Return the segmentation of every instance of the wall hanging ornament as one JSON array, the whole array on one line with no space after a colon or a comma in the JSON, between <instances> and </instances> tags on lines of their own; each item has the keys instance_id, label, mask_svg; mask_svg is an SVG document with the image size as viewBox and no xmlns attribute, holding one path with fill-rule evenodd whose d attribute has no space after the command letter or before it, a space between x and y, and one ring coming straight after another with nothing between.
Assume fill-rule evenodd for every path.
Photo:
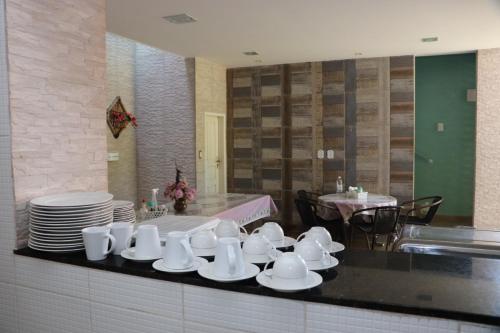
<instances>
[{"instance_id":1,"label":"wall hanging ornament","mask_svg":"<svg viewBox=\"0 0 500 333\"><path fill-rule=\"evenodd\" d=\"M133 127L137 127L137 121L135 116L129 112L127 112L121 100L120 96L117 96L110 105L107 109L107 123L115 139L117 139L122 130L124 130L130 123Z\"/></svg>"}]
</instances>

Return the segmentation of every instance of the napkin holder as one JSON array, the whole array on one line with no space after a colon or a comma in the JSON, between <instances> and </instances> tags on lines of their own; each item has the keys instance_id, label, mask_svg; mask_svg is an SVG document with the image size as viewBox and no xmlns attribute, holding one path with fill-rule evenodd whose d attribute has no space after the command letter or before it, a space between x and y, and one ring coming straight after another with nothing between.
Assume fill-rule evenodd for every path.
<instances>
[{"instance_id":1,"label":"napkin holder","mask_svg":"<svg viewBox=\"0 0 500 333\"><path fill-rule=\"evenodd\" d=\"M349 187L349 189L346 193L346 197L350 199L365 200L367 200L368 194L368 192L359 192L357 187Z\"/></svg>"}]
</instances>

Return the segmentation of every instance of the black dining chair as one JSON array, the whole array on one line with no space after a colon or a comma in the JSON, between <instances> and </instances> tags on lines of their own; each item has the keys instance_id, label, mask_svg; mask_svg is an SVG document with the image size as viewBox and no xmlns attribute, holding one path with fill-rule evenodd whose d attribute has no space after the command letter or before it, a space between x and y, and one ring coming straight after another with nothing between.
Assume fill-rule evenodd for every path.
<instances>
[{"instance_id":1,"label":"black dining chair","mask_svg":"<svg viewBox=\"0 0 500 333\"><path fill-rule=\"evenodd\" d=\"M399 217L402 219L403 227L407 224L422 225L429 225L432 221L444 199L440 196L430 196L428 197L424 197L401 203L402 208L404 213Z\"/></svg>"},{"instance_id":2,"label":"black dining chair","mask_svg":"<svg viewBox=\"0 0 500 333\"><path fill-rule=\"evenodd\" d=\"M401 207L399 206L384 206L382 207L375 207L358 210L353 213L351 218L349 221L351 225L351 243L352 239L353 229L361 230L365 235L368 247L372 251L375 247L377 236L386 236L385 248L386 252L390 244L396 236L396 229L398 224ZM368 215L365 213L373 213L372 215Z\"/></svg>"}]
</instances>

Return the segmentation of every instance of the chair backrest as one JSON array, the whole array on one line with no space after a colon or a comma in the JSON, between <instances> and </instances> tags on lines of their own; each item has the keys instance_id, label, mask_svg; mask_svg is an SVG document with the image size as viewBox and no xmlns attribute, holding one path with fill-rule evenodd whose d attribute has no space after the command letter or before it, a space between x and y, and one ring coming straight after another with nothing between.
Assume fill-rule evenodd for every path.
<instances>
[{"instance_id":1,"label":"chair backrest","mask_svg":"<svg viewBox=\"0 0 500 333\"><path fill-rule=\"evenodd\" d=\"M298 190L297 193L297 197L301 199L317 200L320 195L321 197L321 193L309 192L305 190Z\"/></svg>"},{"instance_id":2,"label":"chair backrest","mask_svg":"<svg viewBox=\"0 0 500 333\"><path fill-rule=\"evenodd\" d=\"M303 224L306 226L311 227L315 225L316 225L315 213L314 210L313 205L309 200L301 198L298 198L294 200L298 212Z\"/></svg>"},{"instance_id":3,"label":"chair backrest","mask_svg":"<svg viewBox=\"0 0 500 333\"><path fill-rule=\"evenodd\" d=\"M420 224L430 224L432 221L438 209L443 201L443 198L440 196L431 196L429 197L417 198L417 199L403 203L402 206L410 206L413 208L407 213L410 214L413 212L417 212L420 210L427 209L427 213L422 218L418 218ZM420 201L424 203L423 205L419 205ZM431 201L431 204L424 204L430 201Z\"/></svg>"},{"instance_id":4,"label":"chair backrest","mask_svg":"<svg viewBox=\"0 0 500 333\"><path fill-rule=\"evenodd\" d=\"M401 207L397 206L385 206L376 208L374 217L373 222L374 223L373 228L373 233L376 234L383 235L387 234L391 234L395 232L397 223L398 223Z\"/></svg>"}]
</instances>

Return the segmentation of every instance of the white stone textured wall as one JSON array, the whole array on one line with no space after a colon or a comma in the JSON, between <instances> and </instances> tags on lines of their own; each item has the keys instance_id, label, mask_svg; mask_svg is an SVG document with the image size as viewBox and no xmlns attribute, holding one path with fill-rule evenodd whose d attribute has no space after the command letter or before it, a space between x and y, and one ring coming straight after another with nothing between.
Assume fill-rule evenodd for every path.
<instances>
[{"instance_id":1,"label":"white stone textured wall","mask_svg":"<svg viewBox=\"0 0 500 333\"><path fill-rule=\"evenodd\" d=\"M197 57L195 60L195 74L196 118L196 181L199 193L203 193L205 189L205 170L204 159L199 157L199 151L204 157L205 141L205 133L204 129L205 113L210 113L227 114L226 68L223 66L210 61L206 59Z\"/></svg>"},{"instance_id":2,"label":"white stone textured wall","mask_svg":"<svg viewBox=\"0 0 500 333\"><path fill-rule=\"evenodd\" d=\"M106 33L106 56L107 106L119 95L125 107L128 112L135 113L134 67L135 57L135 48L136 42L120 36L110 33ZM106 127L107 137L107 152L119 152L119 160L108 162L108 172L109 192L113 194L115 199L132 201L137 204L136 130L130 125L122 131L117 139L114 138L110 130Z\"/></svg>"},{"instance_id":3,"label":"white stone textured wall","mask_svg":"<svg viewBox=\"0 0 500 333\"><path fill-rule=\"evenodd\" d=\"M21 245L27 238L27 221L24 204L34 197L52 193L81 190L107 190L106 140L105 115L106 104L105 81L105 0L48 0L43 2L36 0L7 0L6 5L8 56L12 137L12 158L15 200L17 205L18 235Z\"/></svg>"},{"instance_id":4,"label":"white stone textured wall","mask_svg":"<svg viewBox=\"0 0 500 333\"><path fill-rule=\"evenodd\" d=\"M194 101L195 97L194 86L194 59L189 59L137 43L136 47L135 70L135 110L139 125L137 132L138 199L150 199L151 188L160 188L162 194L166 183L175 180L175 160L183 171L185 176L192 186L196 187L195 158L195 122Z\"/></svg>"},{"instance_id":5,"label":"white stone textured wall","mask_svg":"<svg viewBox=\"0 0 500 333\"><path fill-rule=\"evenodd\" d=\"M474 224L477 228L488 229L500 229L500 203L498 199L500 195L500 49L489 49L487 50L479 50L477 54L477 91L476 148L475 192L474 215Z\"/></svg>"}]
</instances>

